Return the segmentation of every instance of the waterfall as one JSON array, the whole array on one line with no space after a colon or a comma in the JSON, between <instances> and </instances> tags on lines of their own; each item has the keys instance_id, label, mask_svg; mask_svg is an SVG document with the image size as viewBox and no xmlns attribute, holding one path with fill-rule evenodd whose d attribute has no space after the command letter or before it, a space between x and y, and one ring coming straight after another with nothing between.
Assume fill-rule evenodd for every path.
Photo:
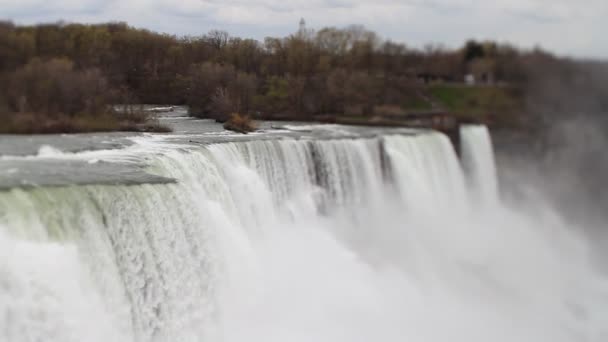
<instances>
[{"instance_id":1,"label":"waterfall","mask_svg":"<svg viewBox=\"0 0 608 342\"><path fill-rule=\"evenodd\" d=\"M148 173L177 180L169 184L79 185L61 187L15 188L0 193L0 341L270 341L605 341L608 295L607 282L589 266L586 241L550 211L531 217L500 204L497 194L491 143L485 127L464 127L463 132L463 168L447 138L440 133L396 134L351 138L321 139L285 137L199 145L148 137L134 138L134 145L123 150L76 154L69 157L117 163L146 163Z\"/></svg>"},{"instance_id":2,"label":"waterfall","mask_svg":"<svg viewBox=\"0 0 608 342\"><path fill-rule=\"evenodd\" d=\"M442 211L447 207L460 206L466 204L466 195L464 180L464 176L453 148L449 140L445 135L438 133L429 133L405 139L399 136L386 137L386 149L391 161L398 186L401 194L407 198L407 204L413 207L417 207L422 210Z\"/></svg>"},{"instance_id":3,"label":"waterfall","mask_svg":"<svg viewBox=\"0 0 608 342\"><path fill-rule=\"evenodd\" d=\"M461 138L461 146L462 158L468 173L471 187L478 202L496 202L498 195L498 191L496 169L493 149L489 132L486 126L480 125L463 125L460 130Z\"/></svg>"}]
</instances>

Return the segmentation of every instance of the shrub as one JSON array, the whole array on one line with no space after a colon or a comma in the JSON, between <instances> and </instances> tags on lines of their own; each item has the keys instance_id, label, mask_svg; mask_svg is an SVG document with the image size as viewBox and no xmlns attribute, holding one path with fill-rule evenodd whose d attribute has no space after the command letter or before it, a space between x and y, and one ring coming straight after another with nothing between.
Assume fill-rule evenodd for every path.
<instances>
[{"instance_id":1,"label":"shrub","mask_svg":"<svg viewBox=\"0 0 608 342\"><path fill-rule=\"evenodd\" d=\"M245 134L256 130L257 126L253 120L247 115L243 115L236 113L230 115L230 119L223 124L225 129Z\"/></svg>"}]
</instances>

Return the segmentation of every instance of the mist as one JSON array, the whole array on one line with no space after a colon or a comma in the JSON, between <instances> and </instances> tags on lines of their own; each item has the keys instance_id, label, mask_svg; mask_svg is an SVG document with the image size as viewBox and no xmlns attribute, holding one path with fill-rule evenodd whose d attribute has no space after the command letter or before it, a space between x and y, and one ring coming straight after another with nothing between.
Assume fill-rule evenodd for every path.
<instances>
[{"instance_id":1,"label":"mist","mask_svg":"<svg viewBox=\"0 0 608 342\"><path fill-rule=\"evenodd\" d=\"M502 193L507 201L515 205L527 197L526 205L534 208L534 203L547 203L576 230L583 230L595 248L591 251L597 264L608 271L607 255L605 250L608 245L608 228L605 223L608 219L608 194L605 190L608 184L608 155L605 150L608 146L608 63L552 58L530 72L526 92L526 109L529 114L529 129L516 132L499 131L494 134Z\"/></svg>"}]
</instances>

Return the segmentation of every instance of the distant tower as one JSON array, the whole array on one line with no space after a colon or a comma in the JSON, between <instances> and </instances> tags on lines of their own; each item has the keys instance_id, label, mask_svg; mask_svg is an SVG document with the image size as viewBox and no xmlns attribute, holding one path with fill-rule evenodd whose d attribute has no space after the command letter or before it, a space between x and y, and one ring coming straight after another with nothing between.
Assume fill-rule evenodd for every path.
<instances>
[{"instance_id":1,"label":"distant tower","mask_svg":"<svg viewBox=\"0 0 608 342\"><path fill-rule=\"evenodd\" d=\"M301 18L299 24L298 36L301 38L306 38L307 34L306 29L306 23L304 18Z\"/></svg>"}]
</instances>

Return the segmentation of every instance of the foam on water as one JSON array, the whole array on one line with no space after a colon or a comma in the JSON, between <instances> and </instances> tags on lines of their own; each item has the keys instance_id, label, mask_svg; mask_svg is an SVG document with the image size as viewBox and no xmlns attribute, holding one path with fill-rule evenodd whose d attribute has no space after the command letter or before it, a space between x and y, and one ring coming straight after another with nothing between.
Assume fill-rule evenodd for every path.
<instances>
[{"instance_id":1,"label":"foam on water","mask_svg":"<svg viewBox=\"0 0 608 342\"><path fill-rule=\"evenodd\" d=\"M107 307L111 302L110 298L104 298L97 292L88 275L88 271L81 262L77 248L71 243L35 242L13 238L0 231L0 308L1 336L3 341L125 341L132 339L128 316L121 317L120 306ZM124 322L121 318L128 318Z\"/></svg>"}]
</instances>

